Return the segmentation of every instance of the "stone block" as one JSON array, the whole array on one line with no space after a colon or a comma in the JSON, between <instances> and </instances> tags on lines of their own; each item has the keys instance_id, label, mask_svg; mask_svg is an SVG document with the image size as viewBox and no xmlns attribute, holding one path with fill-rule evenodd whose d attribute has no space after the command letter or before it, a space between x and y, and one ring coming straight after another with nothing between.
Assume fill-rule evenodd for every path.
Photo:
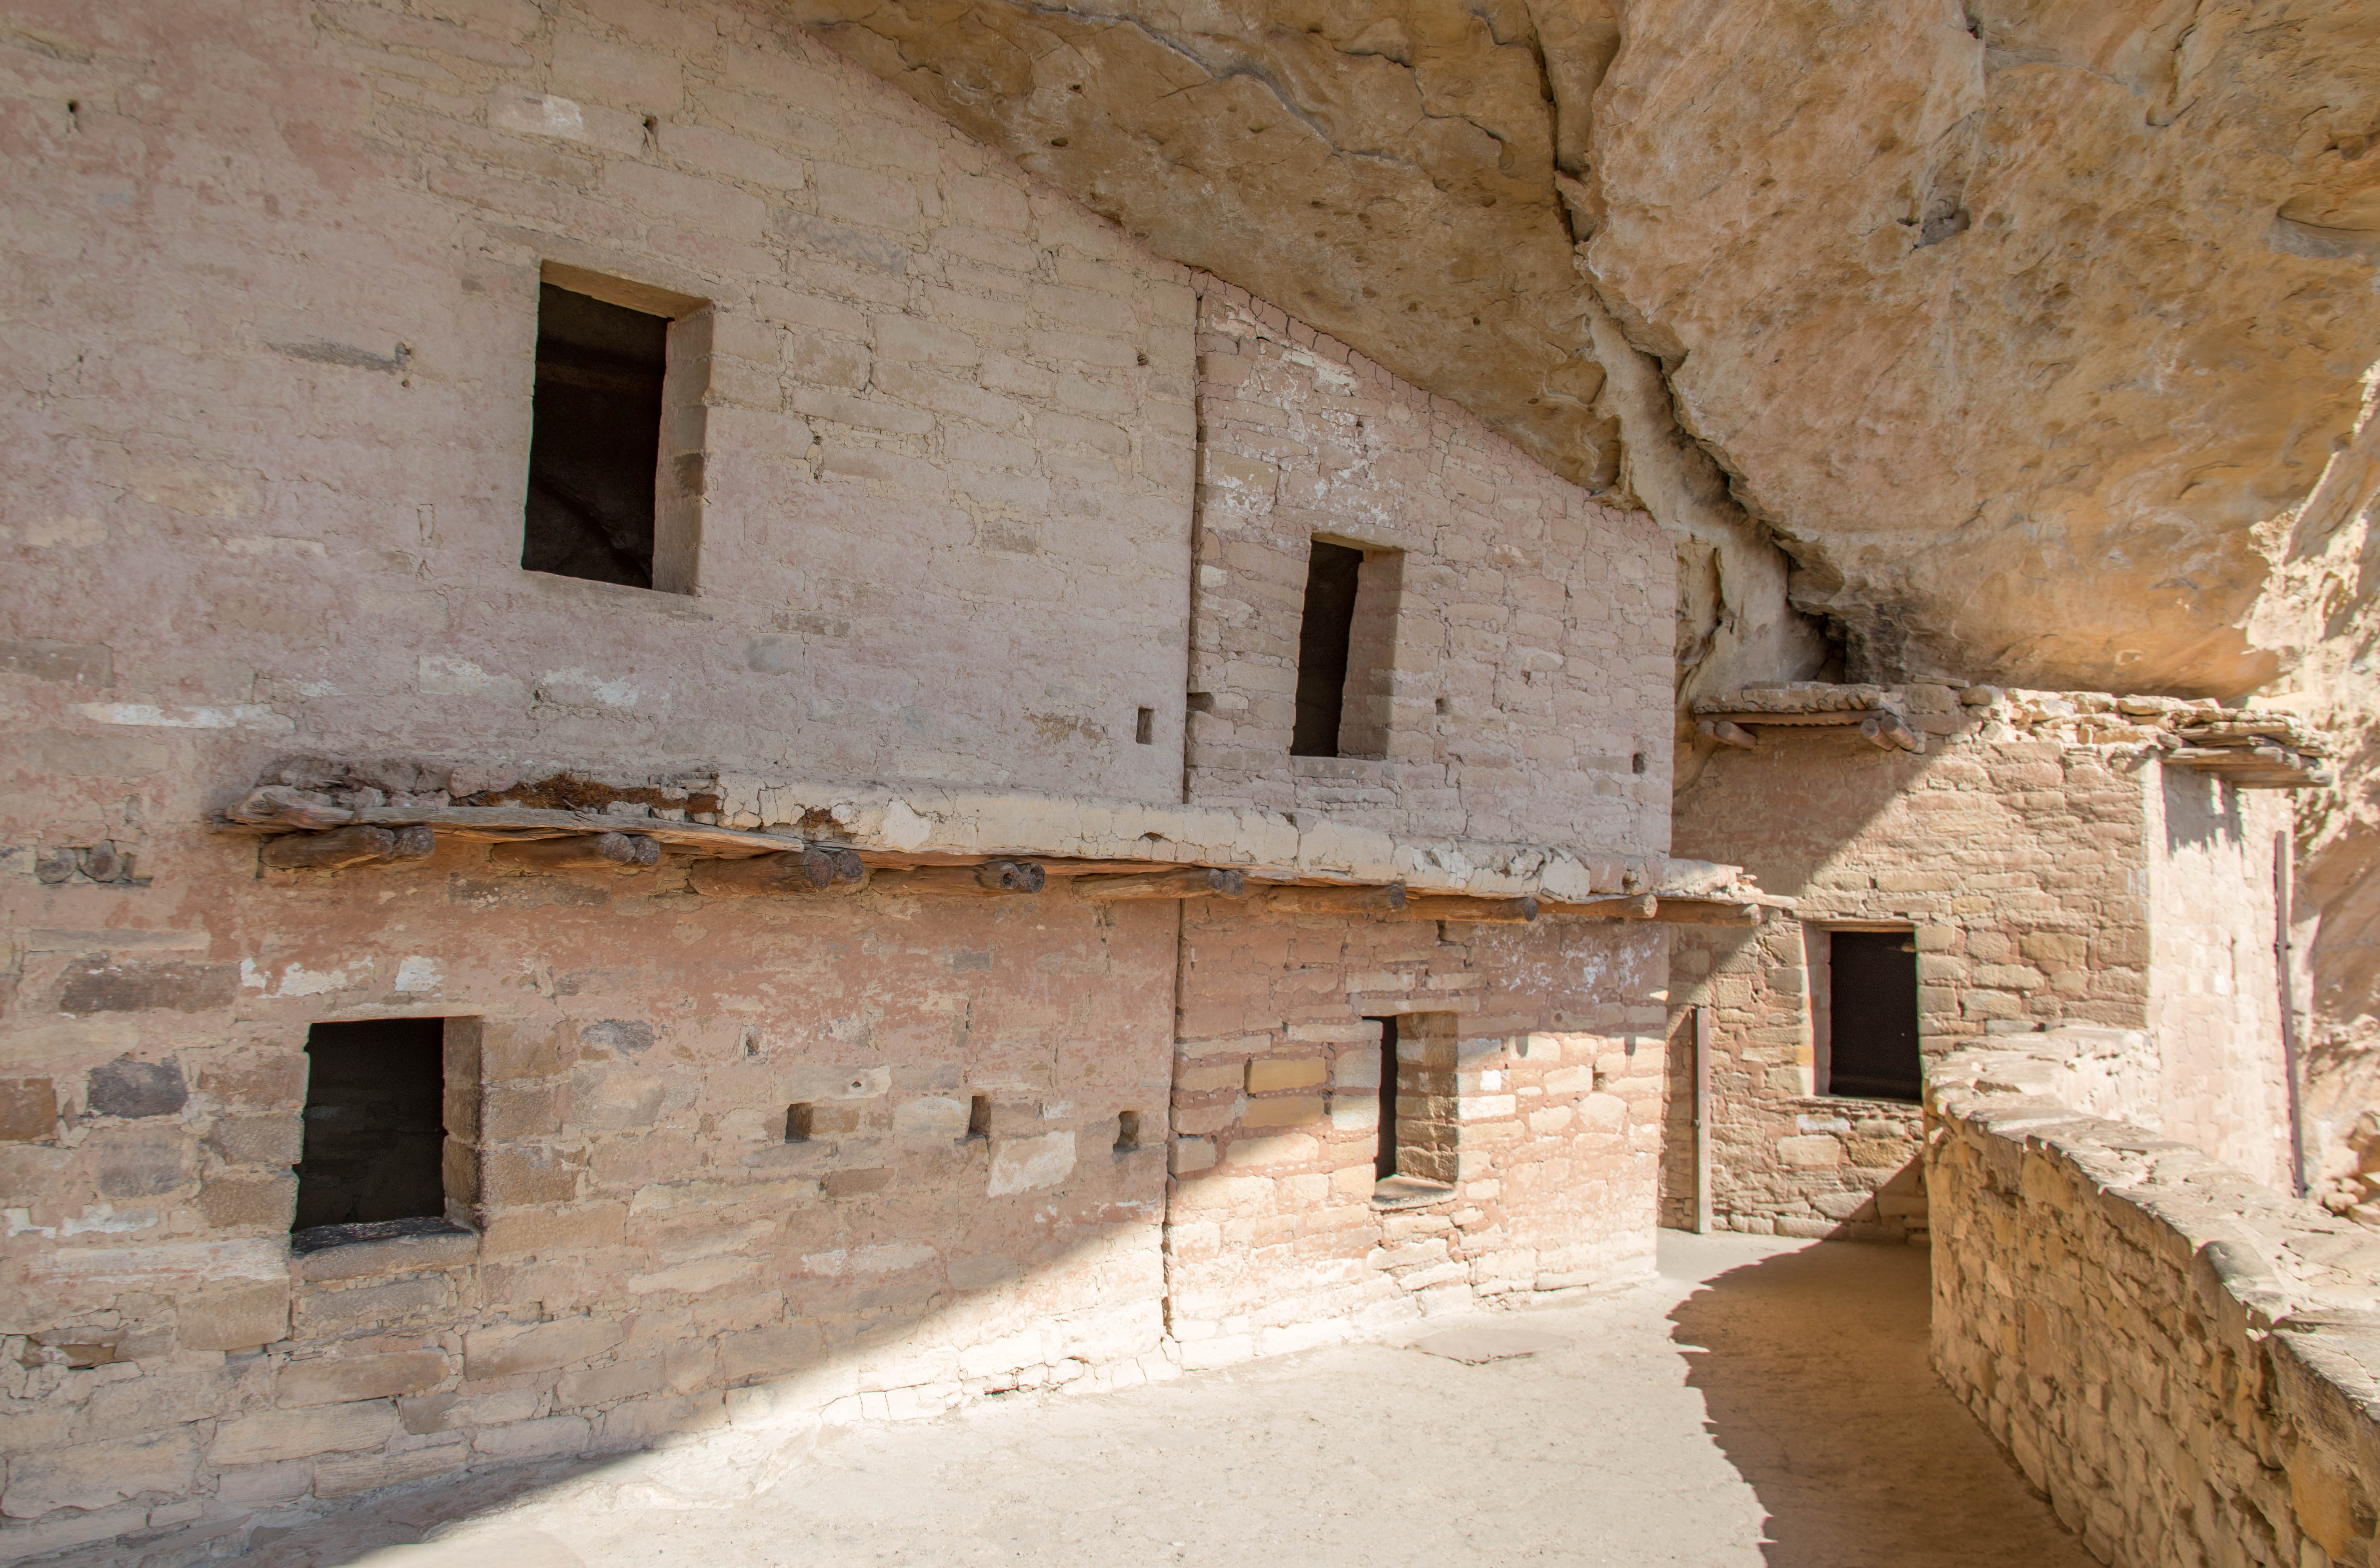
<instances>
[{"instance_id":1,"label":"stone block","mask_svg":"<svg viewBox=\"0 0 2380 1568\"><path fill-rule=\"evenodd\" d=\"M475 1330L465 1335L464 1370L467 1380L479 1380L566 1367L593 1358L616 1345L625 1335L622 1324L589 1317L528 1326L502 1326Z\"/></svg>"},{"instance_id":2,"label":"stone block","mask_svg":"<svg viewBox=\"0 0 2380 1568\"><path fill-rule=\"evenodd\" d=\"M344 1404L422 1392L446 1380L453 1368L447 1355L431 1350L335 1358L319 1358L285 1364L274 1380L275 1403L285 1407Z\"/></svg>"},{"instance_id":3,"label":"stone block","mask_svg":"<svg viewBox=\"0 0 2380 1568\"><path fill-rule=\"evenodd\" d=\"M576 1416L557 1416L475 1430L470 1439L475 1456L490 1463L511 1463L574 1454L584 1451L592 1440L592 1427L586 1418Z\"/></svg>"},{"instance_id":4,"label":"stone block","mask_svg":"<svg viewBox=\"0 0 2380 1568\"><path fill-rule=\"evenodd\" d=\"M526 1209L490 1212L485 1219L480 1246L480 1255L490 1258L565 1253L617 1246L623 1236L628 1208L616 1200L576 1205L559 1209Z\"/></svg>"},{"instance_id":5,"label":"stone block","mask_svg":"<svg viewBox=\"0 0 2380 1568\"><path fill-rule=\"evenodd\" d=\"M1323 1119L1327 1108L1321 1096L1281 1096L1268 1099L1248 1100L1240 1119L1242 1126L1254 1129L1299 1125Z\"/></svg>"},{"instance_id":6,"label":"stone block","mask_svg":"<svg viewBox=\"0 0 2380 1568\"><path fill-rule=\"evenodd\" d=\"M0 1512L15 1518L34 1518L58 1508L102 1509L129 1499L153 1493L175 1497L186 1492L193 1480L199 1458L199 1443L194 1428L178 1428L111 1441L75 1445L18 1456L9 1462L5 1491L0 1491Z\"/></svg>"},{"instance_id":7,"label":"stone block","mask_svg":"<svg viewBox=\"0 0 2380 1568\"><path fill-rule=\"evenodd\" d=\"M471 1457L468 1443L450 1440L435 1446L354 1457L321 1460L313 1467L313 1496L325 1499L336 1498L449 1474L462 1468Z\"/></svg>"},{"instance_id":8,"label":"stone block","mask_svg":"<svg viewBox=\"0 0 2380 1568\"><path fill-rule=\"evenodd\" d=\"M1245 1085L1248 1094L1258 1094L1278 1090L1305 1088L1322 1083L1329 1076L1329 1065L1321 1056L1257 1058L1247 1063Z\"/></svg>"},{"instance_id":9,"label":"stone block","mask_svg":"<svg viewBox=\"0 0 2380 1568\"><path fill-rule=\"evenodd\" d=\"M207 1456L211 1465L253 1465L379 1447L394 1434L396 1425L395 1408L388 1400L377 1399L359 1403L254 1413L219 1423Z\"/></svg>"},{"instance_id":10,"label":"stone block","mask_svg":"<svg viewBox=\"0 0 2380 1568\"><path fill-rule=\"evenodd\" d=\"M58 1111L53 1080L46 1078L0 1080L0 1141L30 1142L49 1140L56 1135Z\"/></svg>"},{"instance_id":11,"label":"stone block","mask_svg":"<svg viewBox=\"0 0 2380 1568\"><path fill-rule=\"evenodd\" d=\"M285 1282L261 1282L241 1285L194 1287L176 1295L176 1341L186 1349L204 1351L245 1351L278 1342L288 1334L292 1292Z\"/></svg>"},{"instance_id":12,"label":"stone block","mask_svg":"<svg viewBox=\"0 0 2380 1568\"><path fill-rule=\"evenodd\" d=\"M1776 1145L1777 1158L1787 1167L1801 1169L1812 1169L1836 1166L1840 1162L1842 1149L1840 1142L1833 1136L1823 1135L1810 1135L1779 1138Z\"/></svg>"}]
</instances>

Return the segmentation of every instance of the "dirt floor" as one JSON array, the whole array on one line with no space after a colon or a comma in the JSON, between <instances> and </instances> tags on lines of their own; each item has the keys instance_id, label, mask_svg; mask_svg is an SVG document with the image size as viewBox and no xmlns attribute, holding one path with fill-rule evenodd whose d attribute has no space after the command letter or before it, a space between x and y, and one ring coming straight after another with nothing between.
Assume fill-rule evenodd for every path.
<instances>
[{"instance_id":1,"label":"dirt floor","mask_svg":"<svg viewBox=\"0 0 2380 1568\"><path fill-rule=\"evenodd\" d=\"M1037 1564L1330 1565L1690 1564L1710 1568L2084 1568L2091 1561L1926 1367L1926 1259L1917 1249L1664 1234L1658 1283L1578 1306L1424 1324L1398 1338L1426 1340L1465 1323L1558 1336L1565 1343L1522 1357L1471 1364L1395 1343L1334 1347L1110 1395L1000 1402L928 1422L849 1430L799 1455L774 1484L752 1493L750 1457L688 1451L597 1466L552 1466L399 1498L263 1539L247 1562L263 1568L547 1568Z\"/></svg>"}]
</instances>

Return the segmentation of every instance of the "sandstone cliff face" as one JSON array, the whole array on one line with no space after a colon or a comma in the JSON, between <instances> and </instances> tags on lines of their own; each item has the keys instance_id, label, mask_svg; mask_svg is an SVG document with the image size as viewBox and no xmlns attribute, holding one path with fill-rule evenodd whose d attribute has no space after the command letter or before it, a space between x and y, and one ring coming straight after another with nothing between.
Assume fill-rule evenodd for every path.
<instances>
[{"instance_id":1,"label":"sandstone cliff face","mask_svg":"<svg viewBox=\"0 0 2380 1568\"><path fill-rule=\"evenodd\" d=\"M2374 797L2370 529L2378 461L2360 407L2380 333L2380 4L2212 0L1682 0L1656 6L1624 0L1118 0L1096 11L972 0L793 0L836 46L1171 255L1261 292L1504 431L1561 473L1646 505L1679 539L1681 695L1840 665L1862 678L1940 674L2034 686L2233 696L2257 689L2347 729L2342 792L2306 806L2306 946L2325 1059L2350 1060L2380 1028L2380 797Z\"/></svg>"}]
</instances>

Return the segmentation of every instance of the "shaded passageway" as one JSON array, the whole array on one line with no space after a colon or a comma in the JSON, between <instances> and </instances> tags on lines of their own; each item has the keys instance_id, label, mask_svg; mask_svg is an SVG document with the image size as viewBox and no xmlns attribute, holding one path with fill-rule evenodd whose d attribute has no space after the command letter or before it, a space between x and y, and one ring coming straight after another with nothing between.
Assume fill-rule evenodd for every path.
<instances>
[{"instance_id":1,"label":"shaded passageway","mask_svg":"<svg viewBox=\"0 0 2380 1568\"><path fill-rule=\"evenodd\" d=\"M1925 1367L1925 1259L1912 1249L1664 1234L1662 1279L1651 1286L1564 1308L1467 1320L1558 1334L1568 1343L1528 1357L1472 1365L1387 1343L1336 1347L1111 1395L987 1405L929 1422L851 1430L795 1457L776 1483L748 1497L722 1473L706 1489L633 1463L492 1482L513 1494L423 1491L271 1540L249 1560L277 1568L358 1562L379 1568L563 1568L631 1562L666 1568L841 1568L854 1564L1688 1564L1718 1568L2082 1568L2090 1561Z\"/></svg>"}]
</instances>

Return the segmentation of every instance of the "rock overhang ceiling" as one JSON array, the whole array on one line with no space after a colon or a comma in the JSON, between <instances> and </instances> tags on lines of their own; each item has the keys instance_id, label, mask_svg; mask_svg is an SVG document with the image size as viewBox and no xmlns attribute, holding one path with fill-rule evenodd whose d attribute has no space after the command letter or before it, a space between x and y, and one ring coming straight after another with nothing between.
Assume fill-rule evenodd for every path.
<instances>
[{"instance_id":1,"label":"rock overhang ceiling","mask_svg":"<svg viewBox=\"0 0 2380 1568\"><path fill-rule=\"evenodd\" d=\"M2287 522L2350 438L2380 328L2380 4L1692 3L1653 6L1602 0L1205 0L1063 6L996 0L794 0L833 45L1173 258L1239 282L1486 419L1568 478L1645 504L1682 534L1739 507L1792 557L1795 607L1825 618L1859 674L1941 673L2037 685L2234 695L2271 683L2319 634L2270 606L2293 547ZM1778 635L1765 656L1809 663L1815 639ZM1735 564L1738 600L1761 575Z\"/></svg>"}]
</instances>

